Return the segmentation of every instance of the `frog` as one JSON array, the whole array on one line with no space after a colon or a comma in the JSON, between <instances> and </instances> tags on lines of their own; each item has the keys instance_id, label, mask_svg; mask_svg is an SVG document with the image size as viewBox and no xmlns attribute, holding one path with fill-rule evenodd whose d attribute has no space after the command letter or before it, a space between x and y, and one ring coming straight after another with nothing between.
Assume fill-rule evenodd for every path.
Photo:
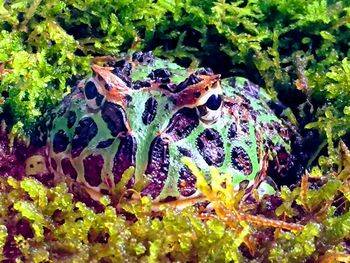
<instances>
[{"instance_id":1,"label":"frog","mask_svg":"<svg viewBox=\"0 0 350 263\"><path fill-rule=\"evenodd\" d=\"M279 118L269 106L271 98L265 90L243 77L234 77L222 78L210 68L186 68L168 60L157 58L150 52L137 52L119 59L108 56L94 58L91 64L92 75L80 81L63 99L40 126L36 135L46 147L45 156L35 156L27 159L26 168L28 175L33 175L41 169L52 171L55 178L66 177L83 186L94 200L99 200L102 196L113 194L114 189L123 182L126 189L134 189L141 196L149 196L155 203L167 200L189 200L198 198L201 194L196 185L197 178L183 161L184 157L190 159L204 173L209 184L211 180L210 173L211 167L216 167L222 173L231 173L234 186L255 187L265 181L271 173L285 174L294 161L291 151L291 130L283 119ZM134 168L130 178L123 178L130 167ZM47 167L42 167L45 162Z\"/></svg>"}]
</instances>

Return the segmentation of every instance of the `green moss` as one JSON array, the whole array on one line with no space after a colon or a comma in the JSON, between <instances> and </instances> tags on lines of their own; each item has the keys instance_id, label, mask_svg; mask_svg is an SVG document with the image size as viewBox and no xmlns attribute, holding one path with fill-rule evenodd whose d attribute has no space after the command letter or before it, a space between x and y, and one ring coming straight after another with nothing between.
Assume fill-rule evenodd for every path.
<instances>
[{"instance_id":1,"label":"green moss","mask_svg":"<svg viewBox=\"0 0 350 263\"><path fill-rule=\"evenodd\" d=\"M122 203L121 207L136 218L133 222L118 212L108 197L103 198L104 211L99 213L74 199L64 182L49 189L31 178L20 182L12 178L0 179L0 248L4 248L4 256L11 238L26 260L35 262L54 261L70 262L105 261L109 262L134 261L149 262L184 261L217 262L247 261L250 248L255 261L298 262L317 260L322 255L333 257L334 253L348 251L344 242L349 238L348 185L348 156L338 149L337 142L349 134L350 120L350 65L348 44L350 40L350 4L348 0L341 1L263 0L236 1L160 0L118 1L114 0L18 1L3 1L0 5L0 114L0 118L10 119L12 134L20 134L31 129L41 115L61 100L75 82L89 74L89 63L92 57L99 55L119 55L121 51L126 52L140 38L136 49L153 49L155 54L189 65L203 64L226 76L231 75L242 75L267 88L270 93L291 107L295 115L294 124L303 124L307 115L295 100L312 104L310 112L312 121L306 128L319 130L324 141L315 150L315 159L320 151L324 153L310 174L322 180L322 185L313 189L297 187L291 189L284 187L276 195L283 201L271 218L255 214L248 204L241 203L244 193L234 191L230 181L231 175L219 175L218 170L213 170L213 182L209 186L194 166L200 189L216 207L217 213L202 221L193 207L179 212L165 206L159 218L151 213L152 202L146 197L135 203ZM20 233L16 226L23 220L29 223L33 235ZM116 191L117 196L130 177L125 176ZM261 196L260 207L269 207ZM262 247L260 236L268 237ZM289 226L293 231L282 230ZM327 146L328 152L322 151Z\"/></svg>"},{"instance_id":2,"label":"green moss","mask_svg":"<svg viewBox=\"0 0 350 263\"><path fill-rule=\"evenodd\" d=\"M248 248L252 249L253 257L256 262L266 261L277 262L304 262L308 260L316 260L327 251L327 255L334 256L335 251L345 252L344 240L349 238L349 211L339 214L335 207L328 205L338 199L345 181L332 180L319 189L307 190L296 187L292 192L285 187L281 194L283 202L274 217L254 214L256 207L266 207L264 196L257 204L255 208L242 201L242 192L232 191L232 182L225 176L220 174L218 169L212 169L213 184L208 185L201 173L189 160L184 160L198 179L198 186L212 204L217 214L203 214L207 217L204 221L194 206L178 211L167 205L162 205L156 217L152 211L152 202L148 197L144 197L137 202L131 202L120 199L118 211L123 208L124 212L135 217L132 221L119 213L106 197L104 201L104 211L98 212L79 201L75 201L66 184L61 183L51 188L47 188L35 179L27 178L21 181L11 178L0 178L0 188L7 192L0 200L0 206L6 215L1 217L0 236L0 248L5 250L3 258L15 260L16 256L8 257L9 246L8 238L12 237L15 245L26 260L34 262L50 261L71 262L96 262L101 260L109 262L118 262L127 260L131 262L166 262L175 261L186 262L190 261L207 262L244 262L250 259ZM24 220L29 223L24 232L16 227ZM289 213L289 209L296 209L299 213ZM282 221L287 214L288 220ZM314 199L319 200L316 206ZM27 233L32 230L33 236ZM265 241L261 242L263 236Z\"/></svg>"},{"instance_id":3,"label":"green moss","mask_svg":"<svg viewBox=\"0 0 350 263\"><path fill-rule=\"evenodd\" d=\"M4 259L4 257L2 253L3 252L3 248L5 244L7 236L8 236L7 229L5 225L0 225L0 240L1 254L2 256L0 258L3 259Z\"/></svg>"},{"instance_id":4,"label":"green moss","mask_svg":"<svg viewBox=\"0 0 350 263\"><path fill-rule=\"evenodd\" d=\"M237 257L237 252L226 255L228 248L235 244L236 249L242 243L237 241L237 234L218 220L214 218L206 222L201 221L196 215L192 207L179 213L168 207L163 209L163 216L161 220L151 216L150 200L146 198L138 204L124 204L125 211L134 211L138 220L134 223L128 221L121 215L117 215L115 208L106 205L104 212L97 213L83 203L74 201L69 194L63 184L48 189L34 179L27 179L20 183L10 177L8 180L0 179L0 185L9 189L9 196L21 196L21 200L13 202L6 200L1 203L9 208L13 204L16 213L8 219L18 221L22 218L28 221L34 233L34 238L23 237L20 232L14 236L18 247L26 258L31 261L39 261L45 259L55 260L97 261L103 259L118 261L127 259L131 261L140 260L150 262L168 261L172 258L182 261L191 260L193 256L199 259L232 259L233 254ZM6 228L2 228L1 244L3 248L6 237ZM42 205L42 195L51 200L46 205ZM218 253L217 246L219 241L223 246ZM29 185L36 185L38 189L28 188ZM35 246L34 250L29 248Z\"/></svg>"},{"instance_id":5,"label":"green moss","mask_svg":"<svg viewBox=\"0 0 350 263\"><path fill-rule=\"evenodd\" d=\"M348 31L350 20L348 1L329 2L321 0L311 2L276 0L271 1L223 2L187 0L175 1L151 1L147 0L129 1L68 1L35 1L31 3L16 1L10 5L5 2L1 4L0 13L4 19L0 23L0 59L10 74L3 74L0 84L0 92L4 90L1 109L12 112L15 131L28 130L41 114L46 111L48 106L56 104L69 89L69 85L88 74L90 58L96 55L118 55L122 51L127 51L138 37L143 41L136 48L156 49L155 53L174 59L199 59L205 64L226 75L231 73L247 76L255 82L269 88L270 93L275 94L276 89L282 97L286 94L298 94L294 84L297 79L302 80L315 99L327 98L337 102L331 108L339 113L332 125L338 133L346 133L338 128L343 126L344 107L348 104L348 63L346 46L350 38ZM319 113L321 123L325 112ZM217 56L218 60L211 59Z\"/></svg>"},{"instance_id":6,"label":"green moss","mask_svg":"<svg viewBox=\"0 0 350 263\"><path fill-rule=\"evenodd\" d=\"M290 232L283 232L279 234L278 240L279 242L274 245L270 253L269 258L270 262L303 262L316 252L316 239L320 234L320 230L318 224L307 224L303 232L297 234Z\"/></svg>"}]
</instances>

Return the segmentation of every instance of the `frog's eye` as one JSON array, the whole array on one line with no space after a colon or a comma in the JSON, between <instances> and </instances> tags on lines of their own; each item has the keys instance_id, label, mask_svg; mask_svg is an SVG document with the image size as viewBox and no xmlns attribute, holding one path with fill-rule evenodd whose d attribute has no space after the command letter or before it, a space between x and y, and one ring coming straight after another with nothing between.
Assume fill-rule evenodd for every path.
<instances>
[{"instance_id":1,"label":"frog's eye","mask_svg":"<svg viewBox=\"0 0 350 263\"><path fill-rule=\"evenodd\" d=\"M212 95L211 95L205 104L206 107L211 110L217 110L221 107L222 103L222 95L216 94Z\"/></svg>"},{"instance_id":2,"label":"frog's eye","mask_svg":"<svg viewBox=\"0 0 350 263\"><path fill-rule=\"evenodd\" d=\"M207 124L209 124L215 122L219 117L221 113L222 101L222 95L220 94L212 94L203 105L197 106L197 113L201 121Z\"/></svg>"}]
</instances>

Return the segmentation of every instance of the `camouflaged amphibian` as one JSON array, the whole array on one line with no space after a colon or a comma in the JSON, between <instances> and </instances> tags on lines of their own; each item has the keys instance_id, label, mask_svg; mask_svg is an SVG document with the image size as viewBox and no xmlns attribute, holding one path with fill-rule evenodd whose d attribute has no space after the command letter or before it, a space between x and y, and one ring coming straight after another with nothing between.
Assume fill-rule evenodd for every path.
<instances>
[{"instance_id":1,"label":"camouflaged amphibian","mask_svg":"<svg viewBox=\"0 0 350 263\"><path fill-rule=\"evenodd\" d=\"M196 70L184 68L164 60L154 58L150 52L144 53L138 52L129 58L118 60L108 57L96 58L92 64L92 77L82 80L51 114L51 118L45 123L47 133L40 136L47 139L49 163L56 177L67 176L84 185L96 199L99 193L109 194L121 180L124 171L131 166L135 167L134 175L127 184L127 188L136 188L143 195L149 195L155 200L163 200L169 197L177 199L186 199L199 195L196 186L196 178L180 159L185 156L190 157L200 169L206 172L210 183L209 166L219 167L221 172L229 171L235 185L245 182L251 185L264 179L271 170L284 173L291 161L289 131L267 105L269 98L260 88L244 78L232 78L222 79L210 69L206 68ZM33 167L32 163L28 162L27 166Z\"/></svg>"}]
</instances>

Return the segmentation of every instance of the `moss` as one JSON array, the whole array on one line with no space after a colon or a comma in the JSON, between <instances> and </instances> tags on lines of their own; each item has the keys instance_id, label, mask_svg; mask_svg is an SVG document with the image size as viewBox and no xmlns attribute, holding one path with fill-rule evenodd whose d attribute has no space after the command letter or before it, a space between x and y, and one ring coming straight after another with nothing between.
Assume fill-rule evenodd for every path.
<instances>
[{"instance_id":1,"label":"moss","mask_svg":"<svg viewBox=\"0 0 350 263\"><path fill-rule=\"evenodd\" d=\"M173 1L150 1L146 0L130 1L35 1L30 4L26 2L2 3L0 13L4 19L0 23L0 59L3 63L0 89L2 93L1 108L7 115L11 111L13 118L10 124L15 125L14 132L28 130L41 114L46 111L48 106L56 104L69 89L76 79L86 76L89 71L89 62L93 55L116 55L131 48L132 43L139 43L136 49L156 49L155 53L186 63L198 60L224 75L243 75L255 82L269 88L270 93L277 95L276 90L284 102L293 107L306 99L296 88L304 87L313 98L324 102L325 97L336 102L330 108L338 112L333 125L337 131L344 123L343 119L349 99L347 94L348 78L347 44L350 37L347 29L350 21L350 15L347 1L330 2L319 0L311 2L275 0L271 1L222 2L189 0ZM320 122L325 115L322 109L319 114ZM338 94L343 94L340 101ZM220 59L213 60L212 56Z\"/></svg>"},{"instance_id":2,"label":"moss","mask_svg":"<svg viewBox=\"0 0 350 263\"><path fill-rule=\"evenodd\" d=\"M219 220L214 218L204 222L197 217L193 207L180 212L164 206L162 219L152 217L151 202L147 197L143 198L140 203L131 205L126 202L123 206L124 210L137 214L137 221L133 223L117 213L114 207L107 205L102 213L98 213L84 204L73 200L72 195L67 192L67 187L63 184L48 189L34 179L26 179L20 183L12 178L0 180L1 187L9 188L9 196L21 196L20 200L4 201L1 203L9 209L13 205L15 210L7 219L12 222L6 224L7 232L3 230L1 247L8 251L4 255L9 255L9 242L5 243L6 233L13 235L15 242L21 253L27 260L38 262L44 260L57 260L70 262L74 260L79 262L104 260L119 261L123 260L134 261L138 260L150 262L168 261L172 260L187 261L196 258L201 261L206 260L224 260L229 261L241 254L237 251L227 254L228 248L232 249L232 244L237 249L241 242L236 238L243 234L236 233ZM20 231L17 226L21 220L29 221L29 227L34 232L32 236ZM42 196L46 196L50 200L44 206L42 202ZM39 186L36 190L27 187L29 185ZM224 246L218 251L218 243Z\"/></svg>"},{"instance_id":3,"label":"moss","mask_svg":"<svg viewBox=\"0 0 350 263\"><path fill-rule=\"evenodd\" d=\"M118 1L114 0L18 1L3 1L0 5L0 119L5 119L15 136L30 130L40 116L61 100L77 80L88 75L90 58L99 55L115 55L135 49L154 50L155 54L174 60L186 66L200 64L211 67L223 76L242 75L267 88L268 92L290 107L296 117L293 122L299 128L316 129L321 135L321 140L309 164L318 158L318 164L292 189L284 187L274 195L261 196L253 191L249 197L242 191L234 191L228 174L220 176L218 170L213 169L213 182L209 186L199 170L187 160L188 165L197 177L198 186L212 204L216 213L202 214L192 207L179 212L167 206L162 207L159 215L152 212L152 202L146 197L135 203L124 202L117 208L107 196L103 200L103 211L98 211L75 199L64 182L49 188L34 179L0 178L0 245L3 259L20 259L36 262L54 261L71 262L118 262L127 260L131 262L196 261L250 261L297 262L349 260L348 250L349 228L349 152L342 140L348 141L350 122L350 108L349 77L350 3L346 0L342 1L262 0L237 1L159 0ZM117 194L128 179L126 175L116 190Z\"/></svg>"},{"instance_id":4,"label":"moss","mask_svg":"<svg viewBox=\"0 0 350 263\"><path fill-rule=\"evenodd\" d=\"M315 261L319 259L348 259L346 241L349 237L349 212L333 205L345 193L347 177L340 178L334 175L321 188L309 189L312 184L306 177L300 186L291 191L286 188L279 194L260 197L233 190L232 180L227 180L229 176L222 176L217 168L211 170L212 183L208 185L201 171L188 159L183 159L197 178L197 186L211 203L215 213L207 211L201 211L194 207L188 207L179 212L167 204L157 207L161 209L155 214L151 201L147 196L132 202L126 199L120 199L117 206L113 206L108 197L103 198L104 209L98 211L75 199L64 182L49 188L32 178L24 178L21 182L13 178L0 178L0 186L4 194L0 200L3 213L0 219L0 247L3 251L3 259L13 260L18 259L34 262L50 261L71 262L96 262L100 261L113 262L127 261L134 262L186 262L190 261L209 262L215 261L224 262L266 261L275 262L296 262ZM293 208L295 213L287 212Z\"/></svg>"}]
</instances>

